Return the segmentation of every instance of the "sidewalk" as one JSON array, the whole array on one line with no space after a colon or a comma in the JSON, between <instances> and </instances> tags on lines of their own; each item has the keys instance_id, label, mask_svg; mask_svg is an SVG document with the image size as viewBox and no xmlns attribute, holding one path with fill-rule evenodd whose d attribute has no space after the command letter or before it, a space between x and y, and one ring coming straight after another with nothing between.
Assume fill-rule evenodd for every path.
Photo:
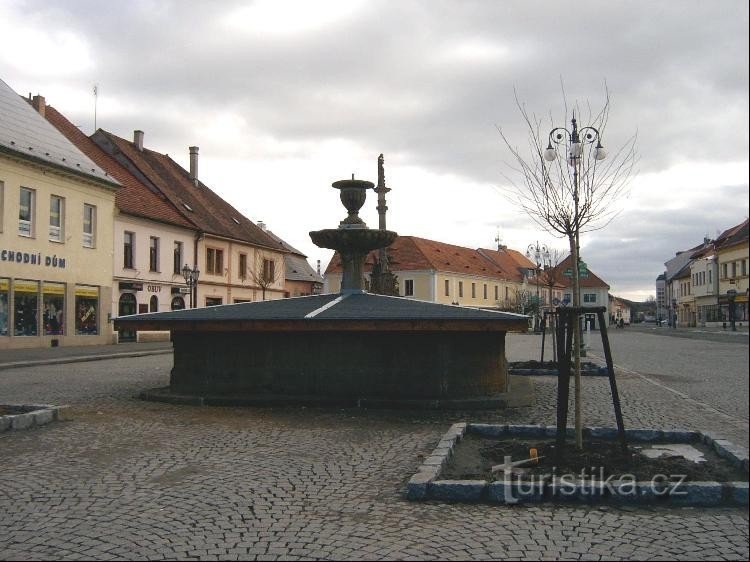
<instances>
[{"instance_id":1,"label":"sidewalk","mask_svg":"<svg viewBox=\"0 0 750 562\"><path fill-rule=\"evenodd\" d=\"M40 365L68 363L127 357L134 357L172 353L172 342L127 343L104 345L58 347L0 350L0 370L21 367Z\"/></svg>"}]
</instances>

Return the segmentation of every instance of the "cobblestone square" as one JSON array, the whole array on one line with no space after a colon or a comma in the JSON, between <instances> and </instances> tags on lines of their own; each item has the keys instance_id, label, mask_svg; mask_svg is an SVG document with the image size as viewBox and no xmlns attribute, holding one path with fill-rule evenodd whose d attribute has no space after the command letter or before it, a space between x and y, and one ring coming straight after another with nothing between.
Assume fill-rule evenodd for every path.
<instances>
[{"instance_id":1,"label":"cobblestone square","mask_svg":"<svg viewBox=\"0 0 750 562\"><path fill-rule=\"evenodd\" d=\"M508 507L481 504L413 503L404 499L407 481L453 421L554 424L554 378L535 377L536 399L532 407L484 412L431 412L278 408L231 408L176 406L139 401L136 392L168 384L172 358L167 354L0 370L0 402L70 404L68 419L35 429L0 434L0 555L7 560L50 559L197 559L201 560L274 559L564 559L568 560L631 559L748 559L748 513L741 509L655 508L643 509L550 504ZM701 373L684 371L688 386L666 380L679 375L654 367L649 374L629 361L627 336L612 336L627 426L713 430L747 447L747 380L729 376L747 369L747 343L731 344L724 356L735 352L737 366L725 366L723 373L704 373L725 385L737 384L725 392L740 396L723 408L723 398L708 393L703 401L691 391ZM614 425L606 377L587 377L584 383L587 425ZM510 335L508 348L509 360L529 358L538 340L532 335Z\"/></svg>"}]
</instances>

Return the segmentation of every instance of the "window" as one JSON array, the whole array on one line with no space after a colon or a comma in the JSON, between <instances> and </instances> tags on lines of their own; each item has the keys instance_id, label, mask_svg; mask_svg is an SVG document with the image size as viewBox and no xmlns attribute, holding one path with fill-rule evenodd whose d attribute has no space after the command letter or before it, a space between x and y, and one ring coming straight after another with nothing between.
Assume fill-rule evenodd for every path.
<instances>
[{"instance_id":1,"label":"window","mask_svg":"<svg viewBox=\"0 0 750 562\"><path fill-rule=\"evenodd\" d=\"M722 266L722 279L726 279L728 276L728 265L727 263L723 263Z\"/></svg>"},{"instance_id":2,"label":"window","mask_svg":"<svg viewBox=\"0 0 750 562\"><path fill-rule=\"evenodd\" d=\"M476 283L472 283L471 286L471 295L474 300L476 297Z\"/></svg>"},{"instance_id":3,"label":"window","mask_svg":"<svg viewBox=\"0 0 750 562\"><path fill-rule=\"evenodd\" d=\"M708 282L711 286L712 284L712 270L709 270L708 273Z\"/></svg>"},{"instance_id":4,"label":"window","mask_svg":"<svg viewBox=\"0 0 750 562\"><path fill-rule=\"evenodd\" d=\"M495 284L494 291L494 297L495 301L498 301L499 299L499 287L496 285Z\"/></svg>"},{"instance_id":5,"label":"window","mask_svg":"<svg viewBox=\"0 0 750 562\"><path fill-rule=\"evenodd\" d=\"M173 273L176 275L181 275L182 270L183 252L183 243L178 241L174 241L173 262Z\"/></svg>"},{"instance_id":6,"label":"window","mask_svg":"<svg viewBox=\"0 0 750 562\"><path fill-rule=\"evenodd\" d=\"M732 262L731 265L731 278L735 279L737 275L736 274L737 271L736 262Z\"/></svg>"},{"instance_id":7,"label":"window","mask_svg":"<svg viewBox=\"0 0 750 562\"><path fill-rule=\"evenodd\" d=\"M743 276L747 276L747 260L742 260L741 265L741 275Z\"/></svg>"},{"instance_id":8,"label":"window","mask_svg":"<svg viewBox=\"0 0 750 562\"><path fill-rule=\"evenodd\" d=\"M63 226L64 204L64 199L58 196L52 195L50 199L49 237L49 240L59 242L63 240Z\"/></svg>"},{"instance_id":9,"label":"window","mask_svg":"<svg viewBox=\"0 0 750 562\"><path fill-rule=\"evenodd\" d=\"M263 259L263 281L267 283L271 283L275 281L275 263L273 260Z\"/></svg>"},{"instance_id":10,"label":"window","mask_svg":"<svg viewBox=\"0 0 750 562\"><path fill-rule=\"evenodd\" d=\"M57 283L49 283L45 282L42 287L43 301L43 331L44 335L63 335L65 322L64 306L65 300L65 285Z\"/></svg>"},{"instance_id":11,"label":"window","mask_svg":"<svg viewBox=\"0 0 750 562\"><path fill-rule=\"evenodd\" d=\"M171 310L180 310L185 309L185 303L183 298L179 296L177 296L172 298L171 305Z\"/></svg>"},{"instance_id":12,"label":"window","mask_svg":"<svg viewBox=\"0 0 750 562\"><path fill-rule=\"evenodd\" d=\"M0 278L0 336L8 336L9 334L8 330L9 308L9 278Z\"/></svg>"},{"instance_id":13,"label":"window","mask_svg":"<svg viewBox=\"0 0 750 562\"><path fill-rule=\"evenodd\" d=\"M247 254L243 253L239 253L239 262L238 275L240 279L245 280L247 277Z\"/></svg>"},{"instance_id":14,"label":"window","mask_svg":"<svg viewBox=\"0 0 750 562\"><path fill-rule=\"evenodd\" d=\"M123 254L124 258L123 267L127 269L134 269L134 240L135 236L134 233L125 231L123 239Z\"/></svg>"},{"instance_id":15,"label":"window","mask_svg":"<svg viewBox=\"0 0 750 562\"><path fill-rule=\"evenodd\" d=\"M462 298L463 296L463 282L461 281L459 281L458 290L459 288L459 297Z\"/></svg>"},{"instance_id":16,"label":"window","mask_svg":"<svg viewBox=\"0 0 750 562\"><path fill-rule=\"evenodd\" d=\"M96 207L88 204L84 204L83 225L83 246L86 247L91 248L95 247L96 213Z\"/></svg>"},{"instance_id":17,"label":"window","mask_svg":"<svg viewBox=\"0 0 750 562\"><path fill-rule=\"evenodd\" d=\"M207 248L206 257L206 267L207 273L217 275L223 275L223 249Z\"/></svg>"},{"instance_id":18,"label":"window","mask_svg":"<svg viewBox=\"0 0 750 562\"><path fill-rule=\"evenodd\" d=\"M149 271L154 272L159 272L159 237L150 237L149 254Z\"/></svg>"},{"instance_id":19,"label":"window","mask_svg":"<svg viewBox=\"0 0 750 562\"><path fill-rule=\"evenodd\" d=\"M445 296L450 296L450 282L449 280L445 280Z\"/></svg>"},{"instance_id":20,"label":"window","mask_svg":"<svg viewBox=\"0 0 750 562\"><path fill-rule=\"evenodd\" d=\"M595 303L597 299L596 298L597 295L594 293L590 293L588 294L584 294L584 303Z\"/></svg>"},{"instance_id":21,"label":"window","mask_svg":"<svg viewBox=\"0 0 750 562\"><path fill-rule=\"evenodd\" d=\"M152 295L150 298L149 305L149 312L158 312L158 299L156 295Z\"/></svg>"},{"instance_id":22,"label":"window","mask_svg":"<svg viewBox=\"0 0 750 562\"><path fill-rule=\"evenodd\" d=\"M27 188L21 187L20 189L19 206L19 222L18 231L19 235L27 237L34 237L34 231L35 199L35 191Z\"/></svg>"},{"instance_id":23,"label":"window","mask_svg":"<svg viewBox=\"0 0 750 562\"><path fill-rule=\"evenodd\" d=\"M3 230L4 205L4 184L1 180L0 183L0 232L4 231Z\"/></svg>"},{"instance_id":24,"label":"window","mask_svg":"<svg viewBox=\"0 0 750 562\"><path fill-rule=\"evenodd\" d=\"M38 281L16 280L14 284L14 336L38 336L38 329L39 286Z\"/></svg>"},{"instance_id":25,"label":"window","mask_svg":"<svg viewBox=\"0 0 750 562\"><path fill-rule=\"evenodd\" d=\"M483 287L483 296L484 300L487 300L488 296L487 284L484 284Z\"/></svg>"},{"instance_id":26,"label":"window","mask_svg":"<svg viewBox=\"0 0 750 562\"><path fill-rule=\"evenodd\" d=\"M98 335L99 300L99 292L98 287L86 286L75 286L75 331L76 335Z\"/></svg>"},{"instance_id":27,"label":"window","mask_svg":"<svg viewBox=\"0 0 750 562\"><path fill-rule=\"evenodd\" d=\"M220 305L223 303L223 299L219 297L206 297L206 306L215 306Z\"/></svg>"},{"instance_id":28,"label":"window","mask_svg":"<svg viewBox=\"0 0 750 562\"><path fill-rule=\"evenodd\" d=\"M404 284L405 292L405 296L413 296L414 294L414 281L412 280L405 280L405 286Z\"/></svg>"}]
</instances>

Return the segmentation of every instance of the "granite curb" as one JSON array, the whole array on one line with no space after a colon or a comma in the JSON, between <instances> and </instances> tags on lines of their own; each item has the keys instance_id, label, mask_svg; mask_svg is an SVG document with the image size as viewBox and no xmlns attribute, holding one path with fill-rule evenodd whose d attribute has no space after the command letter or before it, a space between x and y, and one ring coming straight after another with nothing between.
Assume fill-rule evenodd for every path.
<instances>
[{"instance_id":1,"label":"granite curb","mask_svg":"<svg viewBox=\"0 0 750 562\"><path fill-rule=\"evenodd\" d=\"M64 364L104 360L157 355L172 353L173 348L153 350L125 352L97 355L86 355L63 357L48 359L38 359L23 361L19 361L0 363L0 370L38 366Z\"/></svg>"},{"instance_id":2,"label":"granite curb","mask_svg":"<svg viewBox=\"0 0 750 562\"><path fill-rule=\"evenodd\" d=\"M606 501L617 504L711 507L718 506L748 506L748 482L686 482L670 488L660 487L654 482L619 482L605 486L593 486L591 482L551 478L526 485L513 480L489 482L482 480L439 480L440 473L454 453L455 446L469 433L487 437L526 437L549 438L556 434L556 426L534 425L474 424L464 422L453 424L443 436L431 455L427 457L407 485L407 500L433 500L457 502L471 502L484 501L503 504L532 503L551 501L593 503ZM641 428L626 430L626 437L633 442L668 441L674 443L689 443L700 442L710 447L721 457L741 471L748 472L748 450L720 437L707 432L672 429ZM583 436L614 440L618 434L616 428L586 427ZM572 437L574 430L568 427L567 434Z\"/></svg>"},{"instance_id":3,"label":"granite curb","mask_svg":"<svg viewBox=\"0 0 750 562\"><path fill-rule=\"evenodd\" d=\"M45 425L55 421L65 419L65 412L69 407L66 405L59 406L44 404L25 404L17 406L30 410L27 412L0 416L0 433L13 430L22 430Z\"/></svg>"}]
</instances>

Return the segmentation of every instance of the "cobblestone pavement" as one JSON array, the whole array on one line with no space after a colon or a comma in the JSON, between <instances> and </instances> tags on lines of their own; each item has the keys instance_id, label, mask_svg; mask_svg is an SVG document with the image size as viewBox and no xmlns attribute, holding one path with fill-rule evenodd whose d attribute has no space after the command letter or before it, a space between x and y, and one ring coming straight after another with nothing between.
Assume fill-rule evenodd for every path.
<instances>
[{"instance_id":1,"label":"cobblestone pavement","mask_svg":"<svg viewBox=\"0 0 750 562\"><path fill-rule=\"evenodd\" d=\"M407 502L404 498L405 484L451 422L460 420L552 423L554 419L554 378L536 378L537 398L533 407L489 412L442 413L275 408L204 408L146 403L132 397L139 389L167 385L171 356L157 356L11 369L0 372L0 401L71 403L70 419L36 429L0 434L0 556L6 559L388 559L730 559L748 559L748 513L741 509L596 508L582 505L518 507ZM723 429L711 411L684 409L685 399L636 375L624 373L619 380L628 425ZM606 378L588 377L586 381L586 421L591 425L613 424ZM509 336L510 359L529 358L534 336ZM747 442L747 427L730 431Z\"/></svg>"}]
</instances>

